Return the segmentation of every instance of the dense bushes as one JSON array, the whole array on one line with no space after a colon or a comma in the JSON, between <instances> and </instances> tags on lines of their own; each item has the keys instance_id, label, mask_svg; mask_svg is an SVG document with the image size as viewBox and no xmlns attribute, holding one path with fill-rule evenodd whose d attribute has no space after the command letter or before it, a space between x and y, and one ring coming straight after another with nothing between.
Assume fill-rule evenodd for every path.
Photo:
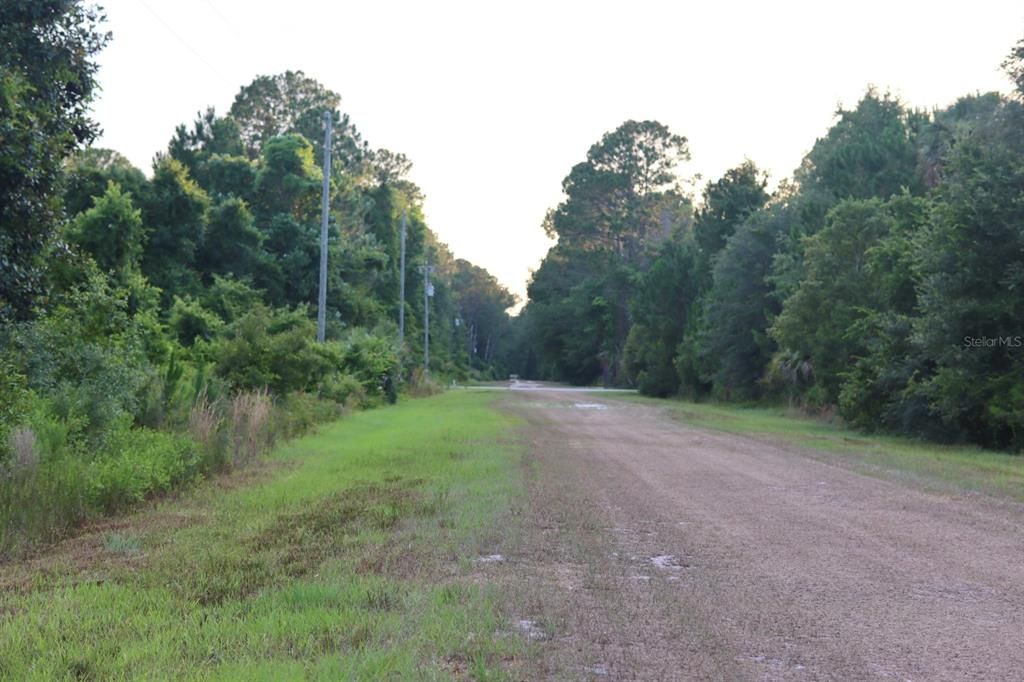
<instances>
[{"instance_id":1,"label":"dense bushes","mask_svg":"<svg viewBox=\"0 0 1024 682\"><path fill-rule=\"evenodd\" d=\"M54 413L46 401L35 399L35 408L25 424L9 431L6 454L0 461L0 558L61 536L80 523L96 515L121 511L155 494L165 492L208 476L249 464L279 440L300 435L318 423L339 417L341 408L336 403L298 392L273 401L266 391L254 391L210 402L204 392L190 410L186 430L179 433L132 426L128 421L105 430L99 447L81 435L82 431Z\"/></svg>"}]
</instances>

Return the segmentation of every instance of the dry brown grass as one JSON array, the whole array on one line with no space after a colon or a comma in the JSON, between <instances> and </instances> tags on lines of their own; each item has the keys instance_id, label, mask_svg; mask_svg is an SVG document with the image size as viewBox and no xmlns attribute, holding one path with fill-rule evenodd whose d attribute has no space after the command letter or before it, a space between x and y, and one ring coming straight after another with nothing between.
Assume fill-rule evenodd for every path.
<instances>
[{"instance_id":1,"label":"dry brown grass","mask_svg":"<svg viewBox=\"0 0 1024 682\"><path fill-rule=\"evenodd\" d=\"M191 409L189 415L189 434L196 443L205 448L210 446L217 435L221 420L216 407L209 401L205 389L200 395Z\"/></svg>"},{"instance_id":2,"label":"dry brown grass","mask_svg":"<svg viewBox=\"0 0 1024 682\"><path fill-rule=\"evenodd\" d=\"M13 430L9 435L9 442L11 457L0 470L0 474L5 474L7 478L20 479L33 475L38 467L39 460L35 433L29 427L21 427Z\"/></svg>"},{"instance_id":3,"label":"dry brown grass","mask_svg":"<svg viewBox=\"0 0 1024 682\"><path fill-rule=\"evenodd\" d=\"M232 460L234 465L244 465L250 463L273 444L269 426L272 408L272 401L266 389L239 393L231 401L228 412L232 446Z\"/></svg>"}]
</instances>

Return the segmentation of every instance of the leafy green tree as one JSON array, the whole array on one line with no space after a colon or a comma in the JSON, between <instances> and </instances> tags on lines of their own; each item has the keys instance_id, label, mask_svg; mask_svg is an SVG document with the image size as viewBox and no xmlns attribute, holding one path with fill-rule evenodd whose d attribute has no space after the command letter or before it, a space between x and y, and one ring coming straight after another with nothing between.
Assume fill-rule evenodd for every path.
<instances>
[{"instance_id":1,"label":"leafy green tree","mask_svg":"<svg viewBox=\"0 0 1024 682\"><path fill-rule=\"evenodd\" d=\"M458 312L459 326L463 331L467 354L471 362L479 366L489 365L500 351L501 337L506 328L508 317L506 311L515 304L516 298L487 271L463 259L457 259L455 263L455 270L452 276L452 287Z\"/></svg>"},{"instance_id":2,"label":"leafy green tree","mask_svg":"<svg viewBox=\"0 0 1024 682\"><path fill-rule=\"evenodd\" d=\"M313 158L313 148L309 141L300 135L290 134L268 140L262 151L262 165L256 177L255 189L257 197L256 206L260 215L267 218L278 215L288 215L300 223L313 223L319 218L319 204L322 174L317 168Z\"/></svg>"},{"instance_id":3,"label":"leafy green tree","mask_svg":"<svg viewBox=\"0 0 1024 682\"><path fill-rule=\"evenodd\" d=\"M562 183L566 198L554 211L546 228L550 234L571 248L610 250L629 263L635 263L647 247L667 237L663 215L678 199L677 166L690 158L686 138L671 133L667 127L655 121L627 121L591 147L584 162L577 164Z\"/></svg>"},{"instance_id":4,"label":"leafy green tree","mask_svg":"<svg viewBox=\"0 0 1024 682\"><path fill-rule=\"evenodd\" d=\"M315 392L320 381L340 368L342 363L342 349L335 343L317 344L316 339L316 325L305 309L274 310L258 305L228 326L215 342L211 351L216 364L216 373L236 389L256 389L267 388L280 395L295 391Z\"/></svg>"},{"instance_id":5,"label":"leafy green tree","mask_svg":"<svg viewBox=\"0 0 1024 682\"><path fill-rule=\"evenodd\" d=\"M1021 39L1014 47L1003 63L1002 66L1015 85L1017 89L1018 96L1024 96L1024 39Z\"/></svg>"},{"instance_id":6,"label":"leafy green tree","mask_svg":"<svg viewBox=\"0 0 1024 682\"><path fill-rule=\"evenodd\" d=\"M147 194L148 182L144 174L119 153L108 149L90 147L79 151L67 158L64 165L63 185L63 198L66 215L72 218L92 207L94 199L103 195L106 191L110 182L115 182L125 192L130 194L137 204Z\"/></svg>"},{"instance_id":7,"label":"leafy green tree","mask_svg":"<svg viewBox=\"0 0 1024 682\"><path fill-rule=\"evenodd\" d=\"M589 384L611 374L611 358L606 346L607 340L614 338L614 316L604 295L606 283L598 273L607 272L608 258L606 254L570 251L559 244L551 249L529 282L530 312L538 335L537 348L540 356L541 376L578 384Z\"/></svg>"},{"instance_id":8,"label":"leafy green tree","mask_svg":"<svg viewBox=\"0 0 1024 682\"><path fill-rule=\"evenodd\" d=\"M577 164L563 182L564 201L545 218L545 230L559 241L534 277L529 294L538 305L534 312L539 326L552 325L540 347L557 376L586 384L600 376L605 383L619 382L622 356L630 326L629 304L637 273L648 265L659 244L667 238L675 226L688 220L692 207L678 187L677 167L689 157L687 141L656 121L627 121L591 147L584 162ZM587 334L586 338L565 338Z\"/></svg>"},{"instance_id":9,"label":"leafy green tree","mask_svg":"<svg viewBox=\"0 0 1024 682\"><path fill-rule=\"evenodd\" d=\"M198 114L190 131L184 124L178 126L168 146L168 154L186 167L193 176L198 177L203 163L212 155L231 156L241 156L244 151L239 123L230 117L218 117L213 107L209 107L205 112Z\"/></svg>"},{"instance_id":10,"label":"leafy green tree","mask_svg":"<svg viewBox=\"0 0 1024 682\"><path fill-rule=\"evenodd\" d=\"M197 265L197 253L204 241L210 199L189 175L185 166L175 159L167 157L159 160L155 168L150 192L143 206L143 219L150 232L143 256L143 272L152 283L163 290L163 301L168 304L176 295L197 294L200 287Z\"/></svg>"},{"instance_id":11,"label":"leafy green tree","mask_svg":"<svg viewBox=\"0 0 1024 682\"><path fill-rule=\"evenodd\" d=\"M332 164L337 169L350 171L360 168L371 151L351 122L347 114L338 113L341 97L300 71L288 71L274 76L259 76L238 92L228 115L238 123L243 144L250 159L258 158L266 144L274 137L294 133L299 134L312 142L317 160L322 158L323 124L323 112L333 111Z\"/></svg>"},{"instance_id":12,"label":"leafy green tree","mask_svg":"<svg viewBox=\"0 0 1024 682\"><path fill-rule=\"evenodd\" d=\"M229 277L214 275L211 283L205 290L201 301L204 308L214 313L222 320L228 323L232 323L256 306L264 303L262 293L245 282Z\"/></svg>"},{"instance_id":13,"label":"leafy green tree","mask_svg":"<svg viewBox=\"0 0 1024 682\"><path fill-rule=\"evenodd\" d=\"M115 282L125 286L130 274L139 271L146 235L139 209L135 208L130 194L124 192L117 183L110 181L104 194L96 198L93 207L79 214L66 231L68 241L76 245L92 256L103 271L111 273Z\"/></svg>"},{"instance_id":14,"label":"leafy green tree","mask_svg":"<svg viewBox=\"0 0 1024 682\"><path fill-rule=\"evenodd\" d=\"M923 192L923 182L919 171L915 135L927 117L907 110L900 101L887 93L880 96L874 89L869 89L853 110L837 110L837 120L824 137L818 140L795 174L803 192L820 194L819 201L830 204L845 198L861 199L878 198L886 199L907 189L914 195Z\"/></svg>"},{"instance_id":15,"label":"leafy green tree","mask_svg":"<svg viewBox=\"0 0 1024 682\"><path fill-rule=\"evenodd\" d=\"M769 198L766 188L767 176L748 160L739 166L728 170L719 180L708 183L703 192L703 202L696 214L694 236L700 251L700 261L698 265L703 279L709 281L712 258L724 247L726 242L740 224L753 212L763 207Z\"/></svg>"},{"instance_id":16,"label":"leafy green tree","mask_svg":"<svg viewBox=\"0 0 1024 682\"><path fill-rule=\"evenodd\" d=\"M258 171L255 165L244 156L229 156L216 154L209 157L200 167L196 180L212 197L221 198L235 198L243 200L251 206L255 200L255 188Z\"/></svg>"},{"instance_id":17,"label":"leafy green tree","mask_svg":"<svg viewBox=\"0 0 1024 682\"><path fill-rule=\"evenodd\" d=\"M766 332L779 307L767 278L777 249L778 241L792 219L792 208L786 204L775 204L750 216L729 239L716 262L704 313L705 327L701 340L706 379L713 382L715 394L726 399L740 399L758 397L763 393L760 382L776 346Z\"/></svg>"},{"instance_id":18,"label":"leafy green tree","mask_svg":"<svg viewBox=\"0 0 1024 682\"><path fill-rule=\"evenodd\" d=\"M38 395L45 398L52 413L61 420L77 440L91 447L99 447L116 426L130 424L140 413L142 388L153 378L153 368L146 356L146 337L152 320L143 314L131 315L127 290L113 287L107 277L95 270L88 280L62 296L40 320L9 327L3 345L23 370L30 388Z\"/></svg>"},{"instance_id":19,"label":"leafy green tree","mask_svg":"<svg viewBox=\"0 0 1024 682\"><path fill-rule=\"evenodd\" d=\"M58 225L62 214L57 185L64 157L96 136L96 127L87 114L96 87L94 58L110 37L99 30L103 17L98 9L88 7L78 0L7 0L0 4L0 187L0 320L26 319L42 290L40 253Z\"/></svg>"},{"instance_id":20,"label":"leafy green tree","mask_svg":"<svg viewBox=\"0 0 1024 682\"><path fill-rule=\"evenodd\" d=\"M786 300L770 331L772 336L784 351L796 351L799 361L805 361L814 378L810 401L816 404L835 404L845 372L855 357L865 351L861 337L851 332L856 323L863 319L866 310L878 306L877 291L871 285L868 252L893 230L893 219L879 199L869 200L844 200L829 212L824 229L804 240L805 276L795 293Z\"/></svg>"},{"instance_id":21,"label":"leafy green tree","mask_svg":"<svg viewBox=\"0 0 1024 682\"><path fill-rule=\"evenodd\" d=\"M169 312L168 327L182 346L191 347L198 341L204 341L209 342L214 340L223 325L223 321L212 312L204 308L200 302L190 297L182 298L176 296Z\"/></svg>"},{"instance_id":22,"label":"leafy green tree","mask_svg":"<svg viewBox=\"0 0 1024 682\"><path fill-rule=\"evenodd\" d=\"M253 215L244 201L236 198L227 198L213 206L209 212L203 248L197 254L198 266L207 281L215 274L232 274L240 278L250 278L259 271L261 261L264 257L262 246L266 236L257 229Z\"/></svg>"},{"instance_id":23,"label":"leafy green tree","mask_svg":"<svg viewBox=\"0 0 1024 682\"><path fill-rule=\"evenodd\" d=\"M942 184L936 189L932 219L918 241L918 297L920 314L914 322L914 339L920 353L932 363L933 370L916 379L909 392L923 397L944 422L988 446L1021 448L1024 443L1024 353L1019 346L1024 309L1024 163L1024 104L1013 100L1004 104L990 119L956 141L947 160Z\"/></svg>"},{"instance_id":24,"label":"leafy green tree","mask_svg":"<svg viewBox=\"0 0 1024 682\"><path fill-rule=\"evenodd\" d=\"M624 350L626 368L633 382L642 393L662 397L678 393L681 379L674 364L677 347L684 337L690 313L694 310L699 291L697 262L698 254L692 239L677 236L663 244L649 269L641 275L632 303L633 323Z\"/></svg>"}]
</instances>

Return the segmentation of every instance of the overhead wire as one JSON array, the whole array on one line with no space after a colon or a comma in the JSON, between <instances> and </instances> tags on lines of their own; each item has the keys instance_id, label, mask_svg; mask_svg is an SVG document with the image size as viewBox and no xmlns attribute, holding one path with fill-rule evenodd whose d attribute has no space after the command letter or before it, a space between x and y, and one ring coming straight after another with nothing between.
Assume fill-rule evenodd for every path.
<instances>
[{"instance_id":1,"label":"overhead wire","mask_svg":"<svg viewBox=\"0 0 1024 682\"><path fill-rule=\"evenodd\" d=\"M146 0L140 0L141 3L165 29L202 63L216 76L226 85L231 85L229 79L186 40L167 22L153 9Z\"/></svg>"}]
</instances>

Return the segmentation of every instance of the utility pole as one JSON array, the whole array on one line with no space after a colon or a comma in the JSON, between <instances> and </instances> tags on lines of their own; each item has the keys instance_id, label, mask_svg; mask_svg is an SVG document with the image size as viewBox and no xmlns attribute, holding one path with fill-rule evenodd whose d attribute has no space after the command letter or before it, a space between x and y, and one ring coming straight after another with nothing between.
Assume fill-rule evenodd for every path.
<instances>
[{"instance_id":1,"label":"utility pole","mask_svg":"<svg viewBox=\"0 0 1024 682\"><path fill-rule=\"evenodd\" d=\"M399 319L399 348L401 349L404 345L405 319L405 285L406 251L407 213L404 209L401 219L400 242L400 296Z\"/></svg>"},{"instance_id":2,"label":"utility pole","mask_svg":"<svg viewBox=\"0 0 1024 682\"><path fill-rule=\"evenodd\" d=\"M322 202L321 230L320 235L320 255L319 292L317 326L317 340L321 343L325 342L326 319L326 302L328 247L329 186L330 182L331 154L332 116L331 111L325 111L323 118L325 127Z\"/></svg>"},{"instance_id":3,"label":"utility pole","mask_svg":"<svg viewBox=\"0 0 1024 682\"><path fill-rule=\"evenodd\" d=\"M434 292L432 283L430 281L430 274L434 271L435 267L428 262L418 268L424 274L424 375L429 375L429 298L432 297Z\"/></svg>"}]
</instances>

